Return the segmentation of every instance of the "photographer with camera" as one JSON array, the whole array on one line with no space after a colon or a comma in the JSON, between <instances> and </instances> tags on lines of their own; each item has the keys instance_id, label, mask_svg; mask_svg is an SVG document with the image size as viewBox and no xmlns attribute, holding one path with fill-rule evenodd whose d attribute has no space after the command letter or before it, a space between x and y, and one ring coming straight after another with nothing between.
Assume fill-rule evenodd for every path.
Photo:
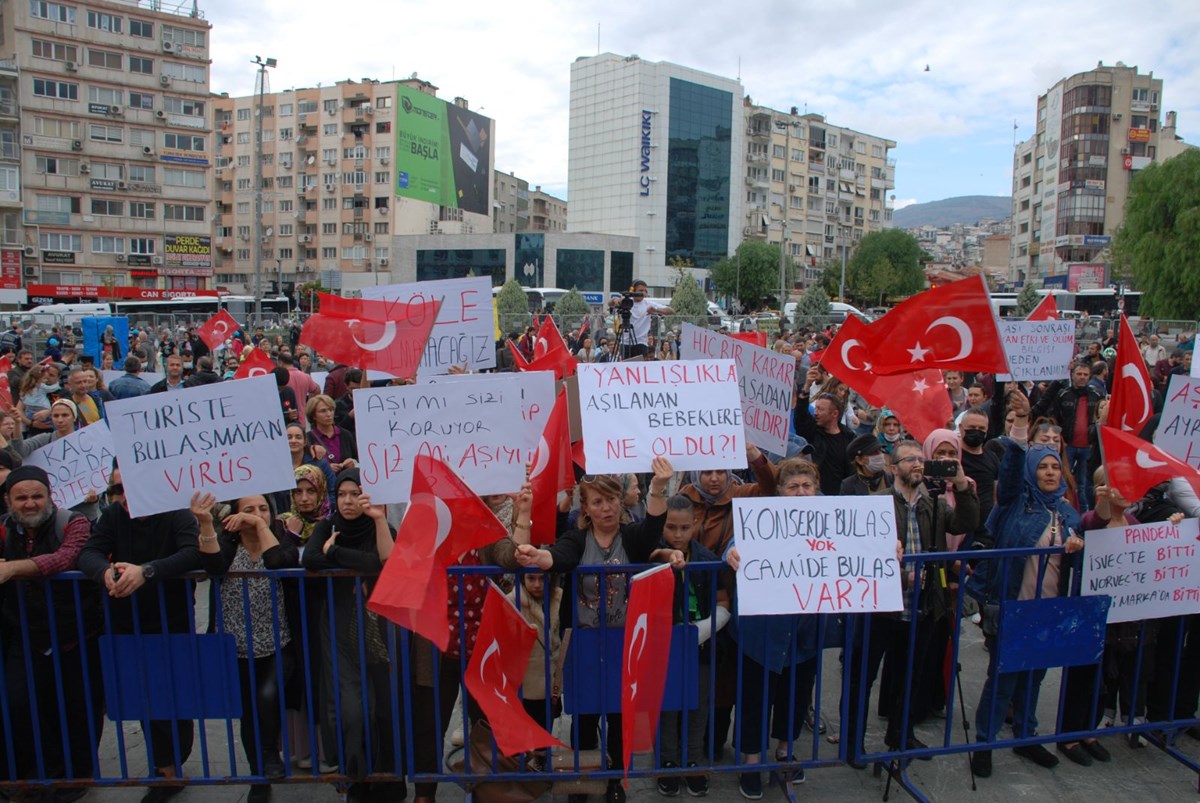
<instances>
[{"instance_id":1,"label":"photographer with camera","mask_svg":"<svg viewBox=\"0 0 1200 803\"><path fill-rule=\"evenodd\" d=\"M651 315L674 315L672 308L652 304L646 297L649 287L644 280L635 280L632 285L629 292L622 293L620 299L612 299L609 303L609 310L615 310L617 317L616 325L620 347L621 359L646 356L648 340L651 328Z\"/></svg>"}]
</instances>

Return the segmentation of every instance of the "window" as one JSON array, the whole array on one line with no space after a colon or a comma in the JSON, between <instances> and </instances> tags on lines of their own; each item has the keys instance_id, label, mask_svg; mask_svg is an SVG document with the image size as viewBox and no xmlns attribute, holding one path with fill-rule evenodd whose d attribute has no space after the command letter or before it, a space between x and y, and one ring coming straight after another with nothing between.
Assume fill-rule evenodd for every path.
<instances>
[{"instance_id":1,"label":"window","mask_svg":"<svg viewBox=\"0 0 1200 803\"><path fill-rule=\"evenodd\" d=\"M336 247L323 247L321 250L321 255L323 259L335 259L337 256L337 252Z\"/></svg>"},{"instance_id":2,"label":"window","mask_svg":"<svg viewBox=\"0 0 1200 803\"><path fill-rule=\"evenodd\" d=\"M154 130L131 128L130 131L129 144L134 147L154 146L156 139Z\"/></svg>"},{"instance_id":3,"label":"window","mask_svg":"<svg viewBox=\"0 0 1200 803\"><path fill-rule=\"evenodd\" d=\"M129 166L129 180L133 182L148 183L153 183L156 179L156 169L154 166L134 165Z\"/></svg>"},{"instance_id":4,"label":"window","mask_svg":"<svg viewBox=\"0 0 1200 803\"><path fill-rule=\"evenodd\" d=\"M162 65L162 70L163 74L182 81L201 83L205 82L206 78L206 72L204 67L198 66L188 65L164 61Z\"/></svg>"},{"instance_id":5,"label":"window","mask_svg":"<svg viewBox=\"0 0 1200 803\"><path fill-rule=\"evenodd\" d=\"M262 180L262 190L272 190L274 187L274 177L264 177Z\"/></svg>"},{"instance_id":6,"label":"window","mask_svg":"<svg viewBox=\"0 0 1200 803\"><path fill-rule=\"evenodd\" d=\"M324 148L322 151L322 160L326 162L335 162L337 159L337 148Z\"/></svg>"},{"instance_id":7,"label":"window","mask_svg":"<svg viewBox=\"0 0 1200 803\"><path fill-rule=\"evenodd\" d=\"M292 176L278 176L276 179L276 186L280 189L289 189L294 187L294 181Z\"/></svg>"},{"instance_id":8,"label":"window","mask_svg":"<svg viewBox=\"0 0 1200 803\"><path fill-rule=\"evenodd\" d=\"M338 124L334 123L335 124L327 124L323 126L323 136L336 136L338 133Z\"/></svg>"},{"instance_id":9,"label":"window","mask_svg":"<svg viewBox=\"0 0 1200 803\"><path fill-rule=\"evenodd\" d=\"M52 175L60 175L75 176L79 175L78 168L79 164L78 160L53 157L49 157L37 156L35 162L35 166L36 172Z\"/></svg>"},{"instance_id":10,"label":"window","mask_svg":"<svg viewBox=\"0 0 1200 803\"><path fill-rule=\"evenodd\" d=\"M43 136L74 139L79 137L80 123L76 121L70 121L51 118L35 117L35 133Z\"/></svg>"},{"instance_id":11,"label":"window","mask_svg":"<svg viewBox=\"0 0 1200 803\"><path fill-rule=\"evenodd\" d=\"M311 113L317 111L317 105L315 101L309 100L302 100L297 102L297 113L302 114Z\"/></svg>"},{"instance_id":12,"label":"window","mask_svg":"<svg viewBox=\"0 0 1200 803\"><path fill-rule=\"evenodd\" d=\"M205 220L205 207L193 205L175 204L164 204L164 219L181 221L202 222Z\"/></svg>"},{"instance_id":13,"label":"window","mask_svg":"<svg viewBox=\"0 0 1200 803\"><path fill-rule=\"evenodd\" d=\"M882 158L884 154L883 155L883 150L882 145L874 144L872 147L872 156L878 158Z\"/></svg>"},{"instance_id":14,"label":"window","mask_svg":"<svg viewBox=\"0 0 1200 803\"><path fill-rule=\"evenodd\" d=\"M337 183L337 173L321 173L321 183L328 185L333 185Z\"/></svg>"},{"instance_id":15,"label":"window","mask_svg":"<svg viewBox=\"0 0 1200 803\"><path fill-rule=\"evenodd\" d=\"M328 113L336 113L339 106L339 101L336 99L330 99L323 101L323 108Z\"/></svg>"},{"instance_id":16,"label":"window","mask_svg":"<svg viewBox=\"0 0 1200 803\"><path fill-rule=\"evenodd\" d=\"M0 166L0 190L11 191L16 191L20 189L18 168L14 166L10 167L4 166Z\"/></svg>"},{"instance_id":17,"label":"window","mask_svg":"<svg viewBox=\"0 0 1200 803\"><path fill-rule=\"evenodd\" d=\"M202 152L206 150L206 138L202 136L189 135L185 134L165 133L163 137L163 147L186 151L195 151Z\"/></svg>"},{"instance_id":18,"label":"window","mask_svg":"<svg viewBox=\"0 0 1200 803\"><path fill-rule=\"evenodd\" d=\"M129 21L129 32L131 36L149 39L154 37L154 23L132 18Z\"/></svg>"},{"instance_id":19,"label":"window","mask_svg":"<svg viewBox=\"0 0 1200 803\"><path fill-rule=\"evenodd\" d=\"M289 200L280 200L279 205L279 210L282 214L282 212L289 212L293 211L294 207L293 201Z\"/></svg>"},{"instance_id":20,"label":"window","mask_svg":"<svg viewBox=\"0 0 1200 803\"><path fill-rule=\"evenodd\" d=\"M121 180L125 179L124 170L122 164L101 162L92 162L90 175L94 179Z\"/></svg>"},{"instance_id":21,"label":"window","mask_svg":"<svg viewBox=\"0 0 1200 803\"><path fill-rule=\"evenodd\" d=\"M274 106L265 106L265 105L261 107L261 113L264 118L274 116Z\"/></svg>"},{"instance_id":22,"label":"window","mask_svg":"<svg viewBox=\"0 0 1200 803\"><path fill-rule=\"evenodd\" d=\"M785 171L780 169L772 169L771 173L773 182L783 182L785 179Z\"/></svg>"},{"instance_id":23,"label":"window","mask_svg":"<svg viewBox=\"0 0 1200 803\"><path fill-rule=\"evenodd\" d=\"M245 215L250 214L250 202L247 201L243 202L236 202L236 215Z\"/></svg>"},{"instance_id":24,"label":"window","mask_svg":"<svg viewBox=\"0 0 1200 803\"><path fill-rule=\"evenodd\" d=\"M389 224L385 221L381 222L376 222L374 225L374 234L387 234L389 229Z\"/></svg>"},{"instance_id":25,"label":"window","mask_svg":"<svg viewBox=\"0 0 1200 803\"><path fill-rule=\"evenodd\" d=\"M239 238L244 239L248 239L250 235L250 226L246 225L237 227L237 233Z\"/></svg>"},{"instance_id":26,"label":"window","mask_svg":"<svg viewBox=\"0 0 1200 803\"><path fill-rule=\"evenodd\" d=\"M344 184L362 185L366 183L366 172L361 170L357 171L349 171L344 173L342 180Z\"/></svg>"},{"instance_id":27,"label":"window","mask_svg":"<svg viewBox=\"0 0 1200 803\"><path fill-rule=\"evenodd\" d=\"M390 158L391 154L391 146L380 146L375 148L375 158L379 159Z\"/></svg>"},{"instance_id":28,"label":"window","mask_svg":"<svg viewBox=\"0 0 1200 803\"><path fill-rule=\"evenodd\" d=\"M356 146L343 149L343 158L360 160L366 158L367 152L367 148L360 144Z\"/></svg>"},{"instance_id":29,"label":"window","mask_svg":"<svg viewBox=\"0 0 1200 803\"><path fill-rule=\"evenodd\" d=\"M291 260L294 256L294 252L292 248L280 248L278 252L278 258L285 260Z\"/></svg>"},{"instance_id":30,"label":"window","mask_svg":"<svg viewBox=\"0 0 1200 803\"><path fill-rule=\"evenodd\" d=\"M293 128L281 128L279 131L279 140L284 141L291 140L293 137Z\"/></svg>"},{"instance_id":31,"label":"window","mask_svg":"<svg viewBox=\"0 0 1200 803\"><path fill-rule=\"evenodd\" d=\"M177 168L164 168L164 173L163 184L171 186L177 186L199 188L205 187L205 172L198 170L188 170Z\"/></svg>"},{"instance_id":32,"label":"window","mask_svg":"<svg viewBox=\"0 0 1200 803\"><path fill-rule=\"evenodd\" d=\"M248 108L242 108L236 110L237 121L247 121L251 119L251 110Z\"/></svg>"},{"instance_id":33,"label":"window","mask_svg":"<svg viewBox=\"0 0 1200 803\"><path fill-rule=\"evenodd\" d=\"M100 199L93 198L91 202L91 213L95 215L124 216L124 202L116 200ZM93 244L93 251L97 250Z\"/></svg>"},{"instance_id":34,"label":"window","mask_svg":"<svg viewBox=\"0 0 1200 803\"><path fill-rule=\"evenodd\" d=\"M289 117L293 115L293 104L289 103L279 103L279 117Z\"/></svg>"},{"instance_id":35,"label":"window","mask_svg":"<svg viewBox=\"0 0 1200 803\"><path fill-rule=\"evenodd\" d=\"M391 133L391 122L380 122L376 124L375 133Z\"/></svg>"},{"instance_id":36,"label":"window","mask_svg":"<svg viewBox=\"0 0 1200 803\"><path fill-rule=\"evenodd\" d=\"M386 171L378 171L374 173L374 183L385 185L390 184L390 174Z\"/></svg>"},{"instance_id":37,"label":"window","mask_svg":"<svg viewBox=\"0 0 1200 803\"><path fill-rule=\"evenodd\" d=\"M129 104L132 108L139 109L149 110L154 108L154 96L151 94L140 92L131 91L129 94Z\"/></svg>"},{"instance_id":38,"label":"window","mask_svg":"<svg viewBox=\"0 0 1200 803\"><path fill-rule=\"evenodd\" d=\"M43 233L39 235L39 247L45 250L52 250L78 252L83 252L82 235L74 235L58 233Z\"/></svg>"},{"instance_id":39,"label":"window","mask_svg":"<svg viewBox=\"0 0 1200 803\"><path fill-rule=\"evenodd\" d=\"M236 259L245 261L250 259L250 253L249 249L237 249L236 254Z\"/></svg>"},{"instance_id":40,"label":"window","mask_svg":"<svg viewBox=\"0 0 1200 803\"><path fill-rule=\"evenodd\" d=\"M110 32L115 33L122 33L122 18L118 16L106 13L91 11L87 11L87 23L88 27Z\"/></svg>"},{"instance_id":41,"label":"window","mask_svg":"<svg viewBox=\"0 0 1200 803\"><path fill-rule=\"evenodd\" d=\"M62 61L78 62L77 47L73 45L68 45L42 40L32 39L32 53L33 57Z\"/></svg>"},{"instance_id":42,"label":"window","mask_svg":"<svg viewBox=\"0 0 1200 803\"><path fill-rule=\"evenodd\" d=\"M101 142L118 143L123 142L124 136L124 129L119 126L112 126L100 124L89 124L89 139L92 141Z\"/></svg>"},{"instance_id":43,"label":"window","mask_svg":"<svg viewBox=\"0 0 1200 803\"><path fill-rule=\"evenodd\" d=\"M92 253L97 253L120 254L125 253L125 238L99 235L91 237L91 249Z\"/></svg>"},{"instance_id":44,"label":"window","mask_svg":"<svg viewBox=\"0 0 1200 803\"><path fill-rule=\"evenodd\" d=\"M70 100L78 100L78 84L35 78L33 82L33 95L38 96Z\"/></svg>"},{"instance_id":45,"label":"window","mask_svg":"<svg viewBox=\"0 0 1200 803\"><path fill-rule=\"evenodd\" d=\"M129 214L130 218L155 219L155 204L147 202L134 201L130 203Z\"/></svg>"},{"instance_id":46,"label":"window","mask_svg":"<svg viewBox=\"0 0 1200 803\"><path fill-rule=\"evenodd\" d=\"M248 191L252 189L252 178L239 178L237 181L237 191Z\"/></svg>"},{"instance_id":47,"label":"window","mask_svg":"<svg viewBox=\"0 0 1200 803\"><path fill-rule=\"evenodd\" d=\"M154 255L156 242L153 238L131 238L129 244L129 253L133 254Z\"/></svg>"},{"instance_id":48,"label":"window","mask_svg":"<svg viewBox=\"0 0 1200 803\"><path fill-rule=\"evenodd\" d=\"M322 234L329 235L333 235L337 234L337 223L322 223Z\"/></svg>"},{"instance_id":49,"label":"window","mask_svg":"<svg viewBox=\"0 0 1200 803\"><path fill-rule=\"evenodd\" d=\"M274 213L274 201L265 199L262 202L262 209L263 213Z\"/></svg>"},{"instance_id":50,"label":"window","mask_svg":"<svg viewBox=\"0 0 1200 803\"><path fill-rule=\"evenodd\" d=\"M124 98L123 90L96 86L91 86L89 89L89 102L111 106L123 106Z\"/></svg>"},{"instance_id":51,"label":"window","mask_svg":"<svg viewBox=\"0 0 1200 803\"><path fill-rule=\"evenodd\" d=\"M203 117L205 113L205 105L204 101L191 98L186 98L166 96L163 103L164 110L170 113L196 117Z\"/></svg>"},{"instance_id":52,"label":"window","mask_svg":"<svg viewBox=\"0 0 1200 803\"><path fill-rule=\"evenodd\" d=\"M236 140L237 144L249 144L250 140L250 136L249 132L241 132L236 135Z\"/></svg>"},{"instance_id":53,"label":"window","mask_svg":"<svg viewBox=\"0 0 1200 803\"><path fill-rule=\"evenodd\" d=\"M74 7L58 3L41 0L31 0L30 5L31 16L56 22L61 22L73 25L76 23L76 11Z\"/></svg>"},{"instance_id":54,"label":"window","mask_svg":"<svg viewBox=\"0 0 1200 803\"><path fill-rule=\"evenodd\" d=\"M121 70L123 65L123 60L121 54L117 52L110 51L93 48L88 48L88 64L91 66L115 70Z\"/></svg>"},{"instance_id":55,"label":"window","mask_svg":"<svg viewBox=\"0 0 1200 803\"><path fill-rule=\"evenodd\" d=\"M170 40L175 43L180 43L187 46L204 47L206 43L206 33L202 31L187 28L183 28L164 25L162 29L162 36L164 41Z\"/></svg>"},{"instance_id":56,"label":"window","mask_svg":"<svg viewBox=\"0 0 1200 803\"><path fill-rule=\"evenodd\" d=\"M149 74L153 74L154 70L154 60L151 58L129 56L129 71L132 73Z\"/></svg>"}]
</instances>

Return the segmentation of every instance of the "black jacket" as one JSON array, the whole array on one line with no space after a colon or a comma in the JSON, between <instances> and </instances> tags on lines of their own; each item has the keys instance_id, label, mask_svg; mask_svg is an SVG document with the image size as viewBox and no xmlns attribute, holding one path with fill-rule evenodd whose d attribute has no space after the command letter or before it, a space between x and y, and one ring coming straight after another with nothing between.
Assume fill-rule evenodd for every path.
<instances>
[{"instance_id":1,"label":"black jacket","mask_svg":"<svg viewBox=\"0 0 1200 803\"><path fill-rule=\"evenodd\" d=\"M853 473L847 453L848 446L854 439L854 434L840 426L837 433L828 433L817 426L808 408L808 396L797 398L794 414L795 431L807 440L813 449L813 459L820 471L822 495L839 495L842 481Z\"/></svg>"},{"instance_id":2,"label":"black jacket","mask_svg":"<svg viewBox=\"0 0 1200 803\"><path fill-rule=\"evenodd\" d=\"M1064 442L1070 443L1078 405L1080 398L1086 399L1088 420L1089 424L1095 421L1096 410L1101 398L1097 390L1090 384L1078 389L1068 382L1059 381L1052 384L1043 397L1033 408L1032 412L1034 421L1039 417L1052 416L1062 428Z\"/></svg>"}]
</instances>

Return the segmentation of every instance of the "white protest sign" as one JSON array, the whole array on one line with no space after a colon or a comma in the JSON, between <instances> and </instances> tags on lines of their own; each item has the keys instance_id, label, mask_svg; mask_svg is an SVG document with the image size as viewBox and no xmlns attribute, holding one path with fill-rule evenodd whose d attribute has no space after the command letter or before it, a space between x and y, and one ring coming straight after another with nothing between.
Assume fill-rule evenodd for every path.
<instances>
[{"instance_id":1,"label":"white protest sign","mask_svg":"<svg viewBox=\"0 0 1200 803\"><path fill-rule=\"evenodd\" d=\"M554 404L554 377L551 371L437 377L437 383L354 390L355 425L363 487L375 503L396 503L409 501L412 481L412 466L416 455L425 454L445 461L479 495L517 492L524 481L526 464L532 459Z\"/></svg>"},{"instance_id":2,"label":"white protest sign","mask_svg":"<svg viewBox=\"0 0 1200 803\"><path fill-rule=\"evenodd\" d=\"M734 537L740 557L736 589L739 615L778 615L902 611L901 569L896 557L897 533L892 495L858 497L750 497L733 499Z\"/></svg>"},{"instance_id":3,"label":"white protest sign","mask_svg":"<svg viewBox=\"0 0 1200 803\"><path fill-rule=\"evenodd\" d=\"M380 286L362 288L361 298L404 303L438 300L442 303L418 370L418 379L449 372L450 366L465 364L470 370L496 367L492 286L490 277L484 276Z\"/></svg>"},{"instance_id":4,"label":"white protest sign","mask_svg":"<svg viewBox=\"0 0 1200 803\"><path fill-rule=\"evenodd\" d=\"M1200 342L1200 338L1193 334L1193 357L1190 369L1190 376L1194 378L1200 378L1200 362L1195 358L1198 356L1196 343Z\"/></svg>"},{"instance_id":5,"label":"white protest sign","mask_svg":"<svg viewBox=\"0 0 1200 803\"><path fill-rule=\"evenodd\" d=\"M1082 589L1083 595L1110 595L1112 600L1107 619L1109 624L1200 613L1200 552L1197 548L1200 524L1196 518L1186 518L1178 526L1165 522L1089 531L1086 535Z\"/></svg>"},{"instance_id":6,"label":"white protest sign","mask_svg":"<svg viewBox=\"0 0 1200 803\"><path fill-rule=\"evenodd\" d=\"M1195 468L1200 469L1200 378L1174 374L1170 381L1159 423L1153 438L1155 445Z\"/></svg>"},{"instance_id":7,"label":"white protest sign","mask_svg":"<svg viewBox=\"0 0 1200 803\"><path fill-rule=\"evenodd\" d=\"M211 492L222 500L245 494L263 494L295 487L283 416L274 376L268 375L110 402L106 408L131 515L141 516L188 507L193 492Z\"/></svg>"},{"instance_id":8,"label":"white protest sign","mask_svg":"<svg viewBox=\"0 0 1200 803\"><path fill-rule=\"evenodd\" d=\"M786 454L796 361L792 357L684 322L680 337L680 358L684 360L709 359L733 359L736 364L746 437L755 446L777 455Z\"/></svg>"},{"instance_id":9,"label":"white protest sign","mask_svg":"<svg viewBox=\"0 0 1200 803\"><path fill-rule=\"evenodd\" d=\"M161 373L142 371L137 376L152 386L165 378L165 374ZM115 380L126 375L124 371L110 370L105 370L101 372L106 387Z\"/></svg>"},{"instance_id":10,"label":"white protest sign","mask_svg":"<svg viewBox=\"0 0 1200 803\"><path fill-rule=\"evenodd\" d=\"M648 472L654 456L666 456L676 471L747 467L745 437L736 368L732 360L714 360L581 364L578 369L579 404L588 472L597 473Z\"/></svg>"},{"instance_id":11,"label":"white protest sign","mask_svg":"<svg viewBox=\"0 0 1200 803\"><path fill-rule=\"evenodd\" d=\"M1010 370L1009 374L996 376L999 381L1033 381L1038 382L1069 378L1070 366L1074 356L1075 326L1074 321L1033 321L1000 319L999 329L1006 353Z\"/></svg>"},{"instance_id":12,"label":"white protest sign","mask_svg":"<svg viewBox=\"0 0 1200 803\"><path fill-rule=\"evenodd\" d=\"M105 421L97 421L62 438L58 438L26 457L23 463L43 468L50 477L52 502L59 508L69 508L81 503L91 491L102 495L107 487L114 456L113 438Z\"/></svg>"}]
</instances>

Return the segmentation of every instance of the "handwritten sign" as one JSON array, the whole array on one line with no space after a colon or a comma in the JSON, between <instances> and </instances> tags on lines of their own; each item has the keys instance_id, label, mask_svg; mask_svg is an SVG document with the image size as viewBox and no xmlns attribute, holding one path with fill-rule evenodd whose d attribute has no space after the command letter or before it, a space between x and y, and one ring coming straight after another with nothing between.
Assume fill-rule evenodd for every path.
<instances>
[{"instance_id":1,"label":"handwritten sign","mask_svg":"<svg viewBox=\"0 0 1200 803\"><path fill-rule=\"evenodd\" d=\"M103 493L107 487L114 454L113 439L105 421L99 421L55 440L26 457L25 464L41 467L50 477L52 502L59 508L69 508L81 503L90 492Z\"/></svg>"},{"instance_id":2,"label":"handwritten sign","mask_svg":"<svg viewBox=\"0 0 1200 803\"><path fill-rule=\"evenodd\" d=\"M581 419L588 470L594 473L649 472L654 456L666 456L676 470L693 470L746 467L745 438L736 367L732 359L714 360L580 364L578 374Z\"/></svg>"},{"instance_id":3,"label":"handwritten sign","mask_svg":"<svg viewBox=\"0 0 1200 803\"><path fill-rule=\"evenodd\" d=\"M236 381L216 383L164 394L154 394L108 403L107 412L131 515L141 516L188 507L193 492L211 492L223 500L246 494L267 493L295 487L283 416L273 376L258 376Z\"/></svg>"},{"instance_id":4,"label":"handwritten sign","mask_svg":"<svg viewBox=\"0 0 1200 803\"><path fill-rule=\"evenodd\" d=\"M740 615L768 615L902 611L901 569L896 557L897 534L894 504L890 495L847 498L813 497L734 498L733 502L734 536L741 560L737 576L737 602Z\"/></svg>"},{"instance_id":5,"label":"handwritten sign","mask_svg":"<svg viewBox=\"0 0 1200 803\"><path fill-rule=\"evenodd\" d=\"M1176 525L1164 522L1090 531L1086 534L1085 561L1082 588L1083 595L1110 595L1112 600L1107 619L1109 624L1200 613L1200 524L1196 518L1189 518Z\"/></svg>"},{"instance_id":6,"label":"handwritten sign","mask_svg":"<svg viewBox=\"0 0 1200 803\"><path fill-rule=\"evenodd\" d=\"M682 360L709 359L733 359L736 365L746 438L756 446L777 455L786 454L796 361L792 355L784 355L748 342L712 332L689 323L683 323L680 339L680 355Z\"/></svg>"},{"instance_id":7,"label":"handwritten sign","mask_svg":"<svg viewBox=\"0 0 1200 803\"><path fill-rule=\"evenodd\" d=\"M1068 378L1070 374L1070 365L1074 356L1075 326L1074 321L1033 321L1002 319L998 322L1011 374L997 376L999 381L1049 381Z\"/></svg>"},{"instance_id":8,"label":"handwritten sign","mask_svg":"<svg viewBox=\"0 0 1200 803\"><path fill-rule=\"evenodd\" d=\"M438 315L418 371L418 380L439 374L446 374L451 366L465 364L470 370L496 367L492 287L490 277L484 276L389 285L363 288L361 298L397 302L405 304L436 299L442 302Z\"/></svg>"},{"instance_id":9,"label":"handwritten sign","mask_svg":"<svg viewBox=\"0 0 1200 803\"><path fill-rule=\"evenodd\" d=\"M1179 459L1200 470L1200 378L1174 374L1171 378L1159 423L1154 436L1155 445Z\"/></svg>"},{"instance_id":10,"label":"handwritten sign","mask_svg":"<svg viewBox=\"0 0 1200 803\"><path fill-rule=\"evenodd\" d=\"M479 495L519 491L525 476L525 468L537 447L554 402L554 373L540 371L515 374L470 375L437 377L436 383L354 390L357 441L363 486L377 504L409 501L414 457L424 454L443 460Z\"/></svg>"}]
</instances>

